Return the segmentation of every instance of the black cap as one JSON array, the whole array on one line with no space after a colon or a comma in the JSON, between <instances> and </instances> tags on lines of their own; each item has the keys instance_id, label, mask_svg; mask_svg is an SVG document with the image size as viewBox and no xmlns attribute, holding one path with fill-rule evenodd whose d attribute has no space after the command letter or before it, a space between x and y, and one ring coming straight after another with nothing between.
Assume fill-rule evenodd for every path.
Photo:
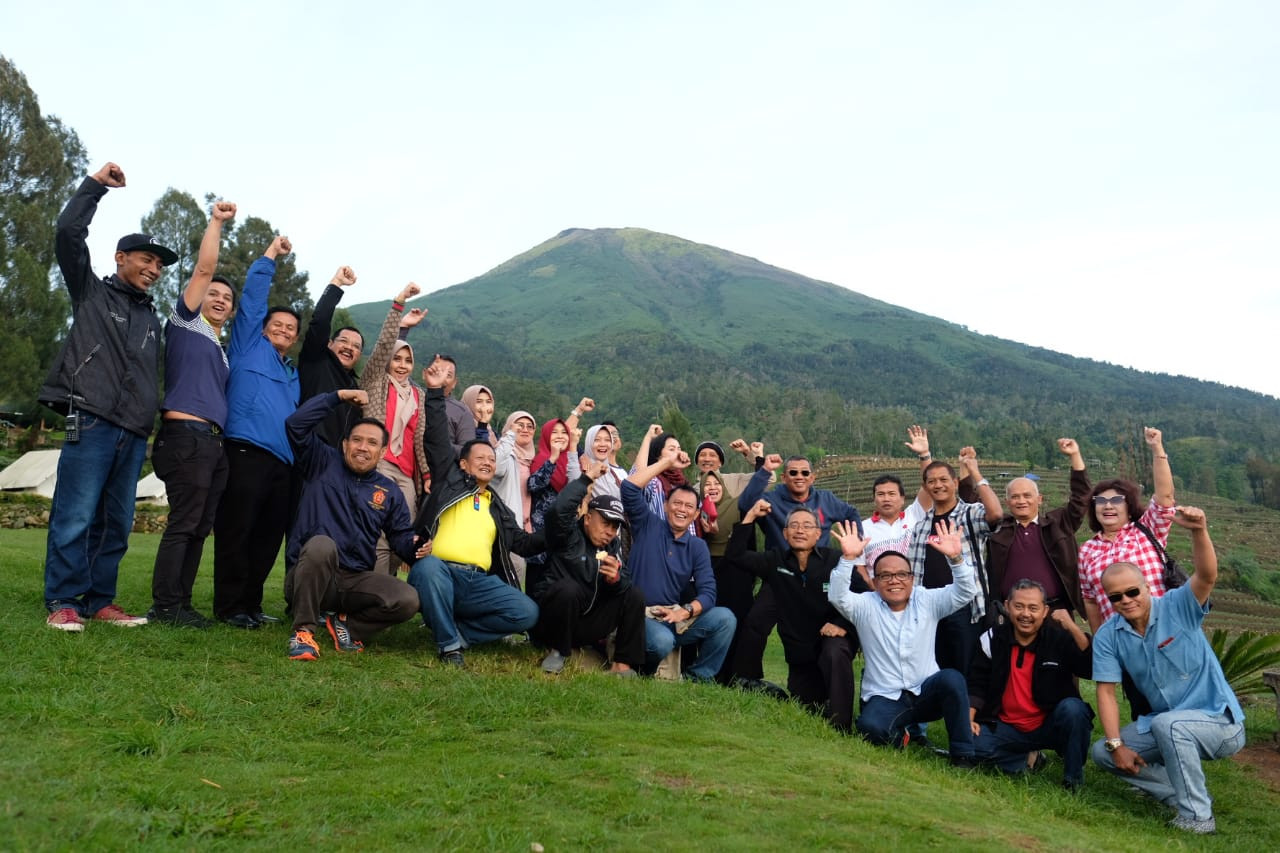
<instances>
[{"instance_id":1,"label":"black cap","mask_svg":"<svg viewBox=\"0 0 1280 853\"><path fill-rule=\"evenodd\" d=\"M172 250L160 244L156 238L146 234L134 233L121 238L117 245L117 251L125 252L136 251L147 251L157 255L165 266L174 264L178 259L178 255Z\"/></svg>"},{"instance_id":2,"label":"black cap","mask_svg":"<svg viewBox=\"0 0 1280 853\"><path fill-rule=\"evenodd\" d=\"M694 462L703 449L709 448L714 450L719 458L721 465L725 463L725 453L719 444L713 441L705 441L697 446L694 455Z\"/></svg>"},{"instance_id":3,"label":"black cap","mask_svg":"<svg viewBox=\"0 0 1280 853\"><path fill-rule=\"evenodd\" d=\"M588 506L588 510L595 510L605 517L622 523L626 522L625 510L620 500L616 497L608 495L599 495L592 498Z\"/></svg>"}]
</instances>

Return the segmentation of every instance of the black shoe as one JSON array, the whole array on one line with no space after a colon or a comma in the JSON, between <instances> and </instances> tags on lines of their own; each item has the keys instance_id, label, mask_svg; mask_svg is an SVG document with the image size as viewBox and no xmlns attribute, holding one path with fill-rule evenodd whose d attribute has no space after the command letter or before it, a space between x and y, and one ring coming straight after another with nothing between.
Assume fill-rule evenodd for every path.
<instances>
[{"instance_id":1,"label":"black shoe","mask_svg":"<svg viewBox=\"0 0 1280 853\"><path fill-rule=\"evenodd\" d=\"M283 621L279 618L268 614L264 612L260 612L252 615L252 618L260 624L278 624Z\"/></svg>"},{"instance_id":2,"label":"black shoe","mask_svg":"<svg viewBox=\"0 0 1280 853\"><path fill-rule=\"evenodd\" d=\"M439 660L447 665L461 669L465 667L464 657L461 649L450 650L439 654Z\"/></svg>"},{"instance_id":3,"label":"black shoe","mask_svg":"<svg viewBox=\"0 0 1280 853\"><path fill-rule=\"evenodd\" d=\"M751 692L758 692L780 701L786 701L790 698L786 690L777 684L761 679L754 679L735 677L731 683L740 689Z\"/></svg>"},{"instance_id":4,"label":"black shoe","mask_svg":"<svg viewBox=\"0 0 1280 853\"><path fill-rule=\"evenodd\" d=\"M978 767L979 763L976 757L972 755L961 755L949 754L949 761L951 766L962 769L973 769Z\"/></svg>"},{"instance_id":5,"label":"black shoe","mask_svg":"<svg viewBox=\"0 0 1280 853\"><path fill-rule=\"evenodd\" d=\"M230 626L242 629L257 629L261 627L261 623L250 614L241 612L233 614L220 620Z\"/></svg>"},{"instance_id":6,"label":"black shoe","mask_svg":"<svg viewBox=\"0 0 1280 853\"><path fill-rule=\"evenodd\" d=\"M149 622L169 625L176 627L199 629L207 629L212 623L200 613L189 607L158 608L153 606L147 613Z\"/></svg>"},{"instance_id":7,"label":"black shoe","mask_svg":"<svg viewBox=\"0 0 1280 853\"><path fill-rule=\"evenodd\" d=\"M931 743L929 740L927 735L923 734L918 736L911 736L907 742L909 746L925 749L931 747Z\"/></svg>"}]
</instances>

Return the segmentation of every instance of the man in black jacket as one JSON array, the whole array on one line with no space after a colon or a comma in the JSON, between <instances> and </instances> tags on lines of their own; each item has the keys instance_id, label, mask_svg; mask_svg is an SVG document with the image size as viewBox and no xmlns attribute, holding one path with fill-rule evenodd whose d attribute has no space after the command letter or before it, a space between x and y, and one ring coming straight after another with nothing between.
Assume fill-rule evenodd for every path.
<instances>
[{"instance_id":1,"label":"man in black jacket","mask_svg":"<svg viewBox=\"0 0 1280 853\"><path fill-rule=\"evenodd\" d=\"M1092 678L1091 641L1064 609L1050 609L1044 589L1038 582L1024 579L1016 583L1005 602L1008 619L980 636L968 680L976 759L993 763L1009 774L1026 771L1028 753L1045 748L1055 749L1064 759L1064 785L1071 791L1083 785L1083 767L1090 745L1093 711L1081 698L1074 678Z\"/></svg>"},{"instance_id":2,"label":"man in black jacket","mask_svg":"<svg viewBox=\"0 0 1280 853\"><path fill-rule=\"evenodd\" d=\"M538 620L538 606L520 591L509 552L526 556L544 551L544 533L528 534L489 485L496 469L496 455L488 442L468 441L457 455L453 452L443 390L448 363L437 359L423 372L426 394L425 454L432 477L432 488L418 516L415 529L423 540L433 540L432 554L416 561L407 580L419 593L424 621L434 634L441 661L454 666L464 666L463 649L531 629Z\"/></svg>"},{"instance_id":3,"label":"man in black jacket","mask_svg":"<svg viewBox=\"0 0 1280 853\"><path fill-rule=\"evenodd\" d=\"M539 606L539 619L533 635L551 648L540 665L545 672L560 673L573 647L598 642L617 629L611 673L631 677L645 662L645 594L632 584L629 573L622 564L619 531L627 516L619 498L603 495L593 497L581 519L577 514L592 482L609 471L606 462L592 462L578 479L565 485L545 520L548 560L529 593Z\"/></svg>"},{"instance_id":4,"label":"man in black jacket","mask_svg":"<svg viewBox=\"0 0 1280 853\"><path fill-rule=\"evenodd\" d=\"M176 262L177 255L145 234L131 234L118 240L114 274L99 279L92 270L86 239L98 202L110 188L125 187L125 176L119 165L109 163L84 180L59 217L56 232L56 256L70 296L75 320L39 394L40 402L67 417L67 437L59 458L56 485L50 512L45 569L45 600L50 628L73 632L83 631L87 619L128 627L147 623L144 617L131 616L114 603L119 564L127 549L134 513L136 485L158 408L158 372L161 326L148 291L166 266Z\"/></svg>"},{"instance_id":5,"label":"man in black jacket","mask_svg":"<svg viewBox=\"0 0 1280 853\"><path fill-rule=\"evenodd\" d=\"M355 284L357 278L352 267L342 266L337 270L317 302L305 335L298 359L300 390L300 403L320 394L361 387L355 367L361 355L364 341L360 331L352 327L343 327L330 333L334 313L343 293L343 288ZM318 428L318 434L330 446L339 448L350 427L360 416L359 410L349 406L343 406L330 413Z\"/></svg>"},{"instance_id":6,"label":"man in black jacket","mask_svg":"<svg viewBox=\"0 0 1280 853\"><path fill-rule=\"evenodd\" d=\"M833 727L844 733L851 732L854 689L852 659L858 648L856 629L828 600L831 575L842 555L841 550L817 546L822 531L814 512L803 507L790 510L781 528L788 547L757 553L747 551L754 534L756 519L772 512L772 506L762 498L754 504L733 531L725 553L725 563L758 576L771 589L777 610L777 625L789 671L787 690L809 708L822 711ZM856 592L869 591L860 574L854 573L849 587Z\"/></svg>"}]
</instances>

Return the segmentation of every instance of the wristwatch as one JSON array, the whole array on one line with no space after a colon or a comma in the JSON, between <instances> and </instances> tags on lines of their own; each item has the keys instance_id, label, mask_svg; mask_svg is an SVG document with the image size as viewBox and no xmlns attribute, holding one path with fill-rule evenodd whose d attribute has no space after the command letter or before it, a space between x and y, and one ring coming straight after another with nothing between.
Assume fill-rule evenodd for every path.
<instances>
[{"instance_id":1,"label":"wristwatch","mask_svg":"<svg viewBox=\"0 0 1280 853\"><path fill-rule=\"evenodd\" d=\"M1108 753L1114 753L1119 748L1124 745L1121 738L1112 738L1104 740L1104 747Z\"/></svg>"},{"instance_id":2,"label":"wristwatch","mask_svg":"<svg viewBox=\"0 0 1280 853\"><path fill-rule=\"evenodd\" d=\"M690 603L681 605L682 609L684 609L690 614L690 618L692 618L696 615L693 606L693 602L688 602Z\"/></svg>"}]
</instances>

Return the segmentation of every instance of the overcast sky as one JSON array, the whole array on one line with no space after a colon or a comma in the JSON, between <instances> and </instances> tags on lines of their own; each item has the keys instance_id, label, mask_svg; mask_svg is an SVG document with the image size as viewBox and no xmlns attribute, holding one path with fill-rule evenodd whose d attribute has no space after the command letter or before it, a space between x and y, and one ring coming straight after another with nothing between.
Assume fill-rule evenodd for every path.
<instances>
[{"instance_id":1,"label":"overcast sky","mask_svg":"<svg viewBox=\"0 0 1280 853\"><path fill-rule=\"evenodd\" d=\"M720 247L1002 337L1117 364L1204 378L1280 395L1271 339L1280 318L1280 84L1280 2L910 2L388 3L301 2L176 4L0 1L1 49L26 75L44 107L79 132L94 168L111 159L124 167L129 185L104 199L90 242L99 272L107 272L114 240L136 226L165 188L217 193L289 234L318 294L336 266L350 263L360 276L346 303L388 298L410 279L430 290L465 281L569 227L644 227Z\"/></svg>"}]
</instances>

